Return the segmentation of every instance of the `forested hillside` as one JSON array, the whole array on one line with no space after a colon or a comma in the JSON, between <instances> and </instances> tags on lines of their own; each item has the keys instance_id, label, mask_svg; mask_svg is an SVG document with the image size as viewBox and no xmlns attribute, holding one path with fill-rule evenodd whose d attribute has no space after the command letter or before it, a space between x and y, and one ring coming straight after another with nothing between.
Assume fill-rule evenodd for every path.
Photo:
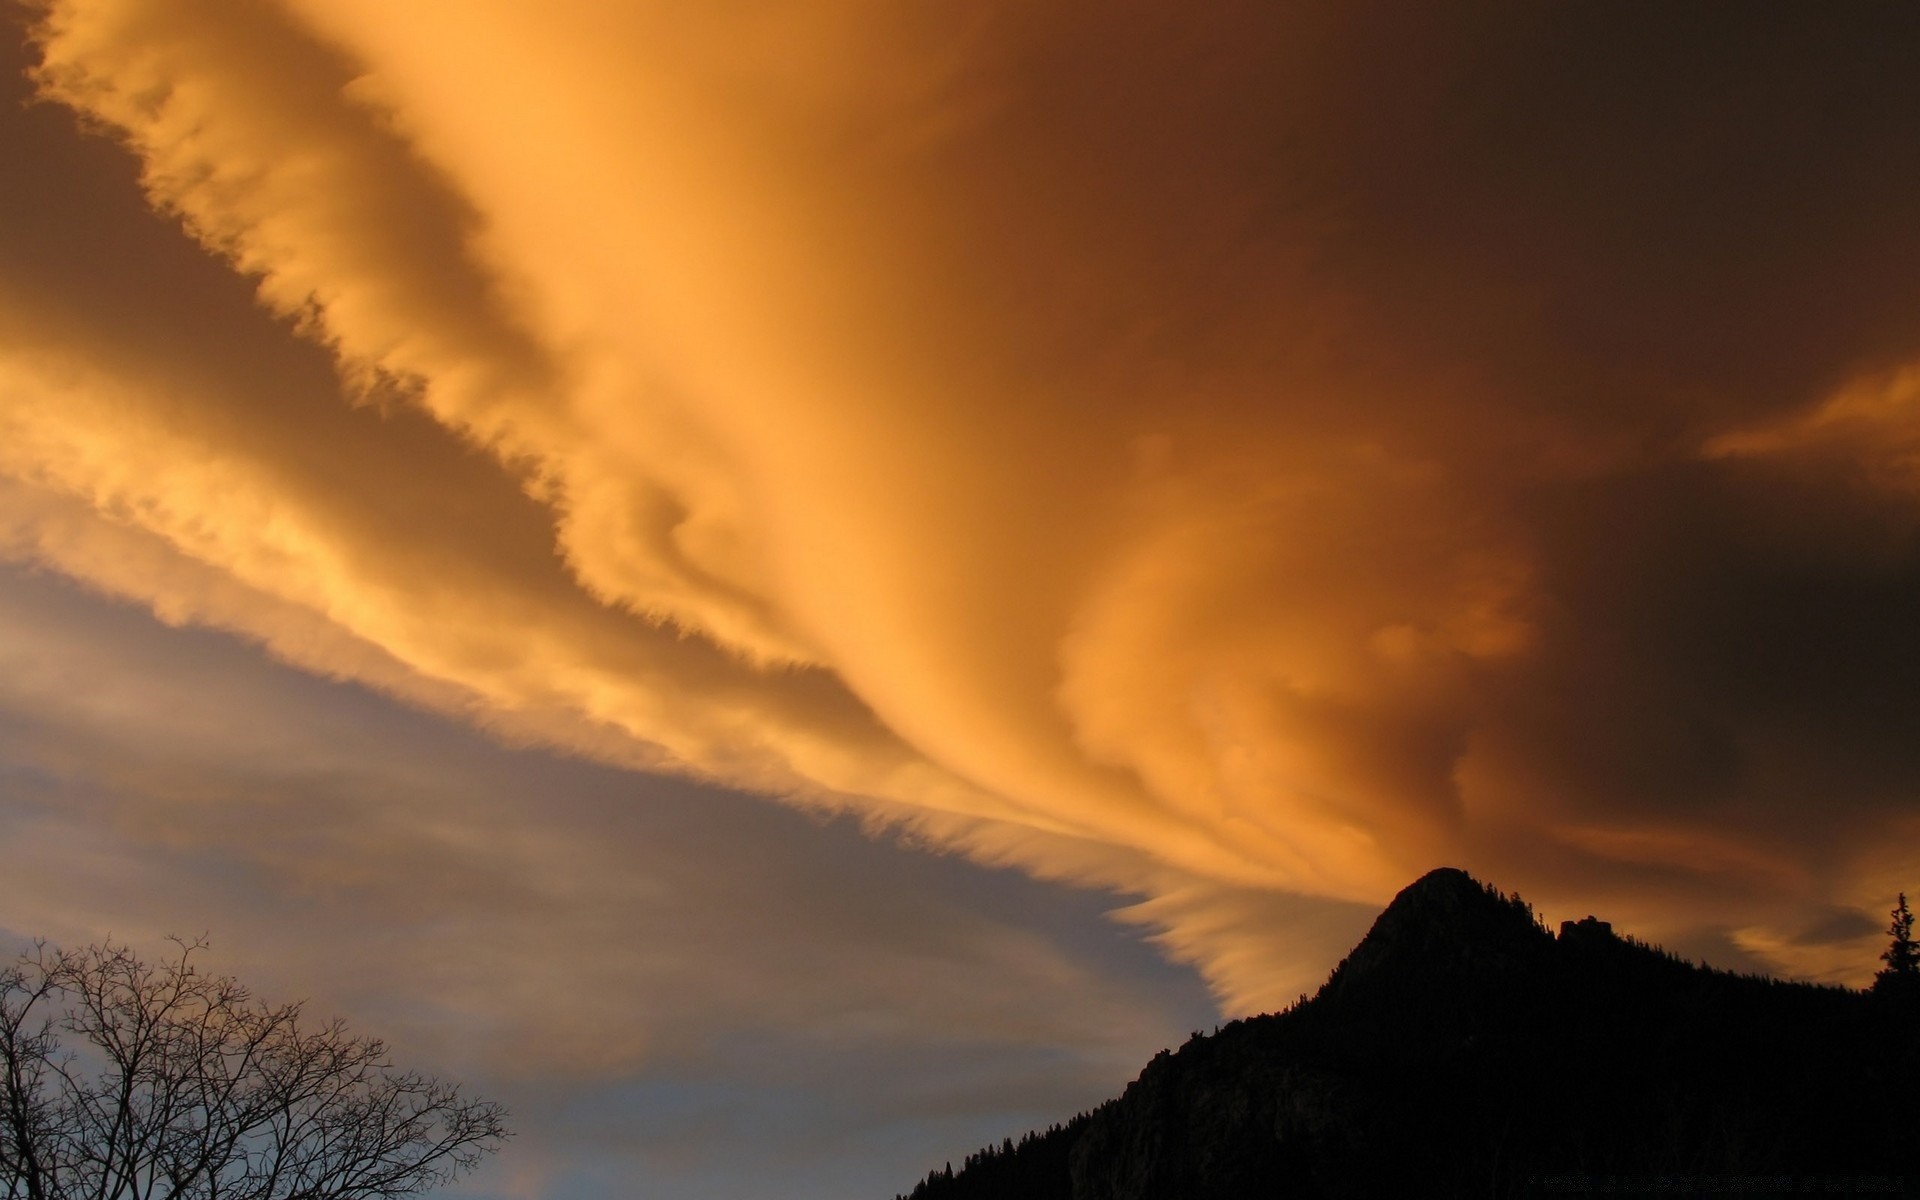
<instances>
[{"instance_id":1,"label":"forested hillside","mask_svg":"<svg viewBox=\"0 0 1920 1200\"><path fill-rule=\"evenodd\" d=\"M912 1190L910 1200L1240 1200L1251 1196L1561 1195L1666 1187L1669 1195L1812 1188L1822 1194L1920 1194L1920 1012L1910 998L1731 974L1689 964L1589 919L1549 932L1523 901L1444 868L1403 890L1316 995L1281 1013L1239 1021L1156 1057L1121 1097L1054 1129L977 1153L949 1175L944 1167Z\"/></svg>"}]
</instances>

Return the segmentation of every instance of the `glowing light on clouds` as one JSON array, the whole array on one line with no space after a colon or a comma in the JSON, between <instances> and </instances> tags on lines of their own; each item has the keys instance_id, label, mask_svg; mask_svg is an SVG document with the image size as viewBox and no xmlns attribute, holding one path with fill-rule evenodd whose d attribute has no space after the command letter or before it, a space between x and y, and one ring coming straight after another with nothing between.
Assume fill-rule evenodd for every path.
<instances>
[{"instance_id":1,"label":"glowing light on clouds","mask_svg":"<svg viewBox=\"0 0 1920 1200\"><path fill-rule=\"evenodd\" d=\"M1704 80L1653 54L1643 96L1577 67L1590 14L1328 13L1234 6L1189 22L1139 7L968 5L964 15L850 0L806 6L308 2L233 4L60 0L41 16L39 88L125 141L151 198L337 361L344 401L293 404L202 361L110 351L111 332L45 316L30 296L0 294L0 524L8 550L185 621L243 632L293 663L621 764L677 770L862 817L983 860L1141 897L1131 909L1239 1009L1286 1001L1324 964L1271 928L1289 895L1373 902L1435 862L1461 862L1550 903L1612 899L1652 935L1702 929L1767 961L1842 972L1860 946L1801 938L1809 912L1873 905L1902 869L1881 834L1910 827L1911 751L1856 710L1915 655L1906 632L1878 666L1831 612L1886 632L1914 583L1910 381L1920 330L1804 314L1737 289L1777 245L1776 293L1808 296L1850 271L1858 307L1904 300L1916 240L1880 201L1909 151L1867 165L1819 160L1812 140L1706 146L1669 120L1706 94L1829 96L1827 75L1755 58ZM1746 205L1751 240L1730 253L1708 197L1738 193L1756 160L1791 178ZM1850 171L1847 203L1792 190ZM1798 602L1818 627L1767 643ZM1810 112L1846 124L1846 98Z\"/></svg>"}]
</instances>

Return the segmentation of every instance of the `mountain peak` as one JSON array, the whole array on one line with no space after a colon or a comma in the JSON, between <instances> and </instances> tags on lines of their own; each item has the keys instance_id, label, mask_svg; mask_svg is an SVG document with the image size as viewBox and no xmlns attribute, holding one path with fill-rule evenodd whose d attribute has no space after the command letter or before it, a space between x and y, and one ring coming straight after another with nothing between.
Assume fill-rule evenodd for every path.
<instances>
[{"instance_id":1,"label":"mountain peak","mask_svg":"<svg viewBox=\"0 0 1920 1200\"><path fill-rule=\"evenodd\" d=\"M1549 1179L1671 1180L1675 1193L1706 1194L1729 1178L1779 1179L1787 1190L1830 1191L1839 1178L1908 1183L1920 1152L1920 1048L1908 1006L1855 992L1709 971L1617 935L1597 916L1567 923L1557 941L1526 904L1454 868L1439 868L1403 889L1315 998L1278 1014L1244 1019L1155 1058L1121 1096L1052 1130L970 1157L963 1171L931 1174L910 1200L1236 1200L1255 1195L1537 1195Z\"/></svg>"},{"instance_id":2,"label":"mountain peak","mask_svg":"<svg viewBox=\"0 0 1920 1200\"><path fill-rule=\"evenodd\" d=\"M1402 889L1384 912L1405 905L1453 905L1474 903L1489 891L1488 887L1462 868L1443 866L1432 869Z\"/></svg>"},{"instance_id":3,"label":"mountain peak","mask_svg":"<svg viewBox=\"0 0 1920 1200\"><path fill-rule=\"evenodd\" d=\"M1530 908L1517 897L1506 896L1457 867L1439 867L1425 874L1398 893L1362 940L1323 987L1322 994L1340 994L1377 977L1418 973L1435 979L1470 971L1477 974L1535 960L1551 946L1553 936L1538 924Z\"/></svg>"}]
</instances>

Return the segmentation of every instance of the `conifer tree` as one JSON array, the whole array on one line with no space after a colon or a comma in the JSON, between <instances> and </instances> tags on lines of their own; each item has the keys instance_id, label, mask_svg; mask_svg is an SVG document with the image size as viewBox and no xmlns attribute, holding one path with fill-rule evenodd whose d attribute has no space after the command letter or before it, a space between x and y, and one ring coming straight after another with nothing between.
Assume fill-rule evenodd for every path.
<instances>
[{"instance_id":1,"label":"conifer tree","mask_svg":"<svg viewBox=\"0 0 1920 1200\"><path fill-rule=\"evenodd\" d=\"M1883 993L1897 990L1903 994L1912 993L1920 983L1920 948L1913 940L1914 915L1909 906L1906 895L1902 892L1898 896L1897 904L1890 912L1890 945L1881 957L1886 966L1875 976L1875 990Z\"/></svg>"}]
</instances>

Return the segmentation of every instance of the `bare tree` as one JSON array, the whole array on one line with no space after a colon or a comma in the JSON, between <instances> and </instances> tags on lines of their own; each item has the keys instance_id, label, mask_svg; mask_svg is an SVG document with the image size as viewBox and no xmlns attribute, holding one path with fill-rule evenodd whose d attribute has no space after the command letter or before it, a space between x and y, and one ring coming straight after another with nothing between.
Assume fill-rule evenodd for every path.
<instances>
[{"instance_id":1,"label":"bare tree","mask_svg":"<svg viewBox=\"0 0 1920 1200\"><path fill-rule=\"evenodd\" d=\"M455 1086L392 1066L382 1041L351 1035L339 1020L308 1028L299 1004L269 1006L231 978L207 974L193 961L203 942L176 940L177 954L153 966L111 943L68 952L39 943L0 973L0 1194L10 1200L365 1200L429 1192L472 1168L507 1136L499 1104L463 1097Z\"/></svg>"}]
</instances>

